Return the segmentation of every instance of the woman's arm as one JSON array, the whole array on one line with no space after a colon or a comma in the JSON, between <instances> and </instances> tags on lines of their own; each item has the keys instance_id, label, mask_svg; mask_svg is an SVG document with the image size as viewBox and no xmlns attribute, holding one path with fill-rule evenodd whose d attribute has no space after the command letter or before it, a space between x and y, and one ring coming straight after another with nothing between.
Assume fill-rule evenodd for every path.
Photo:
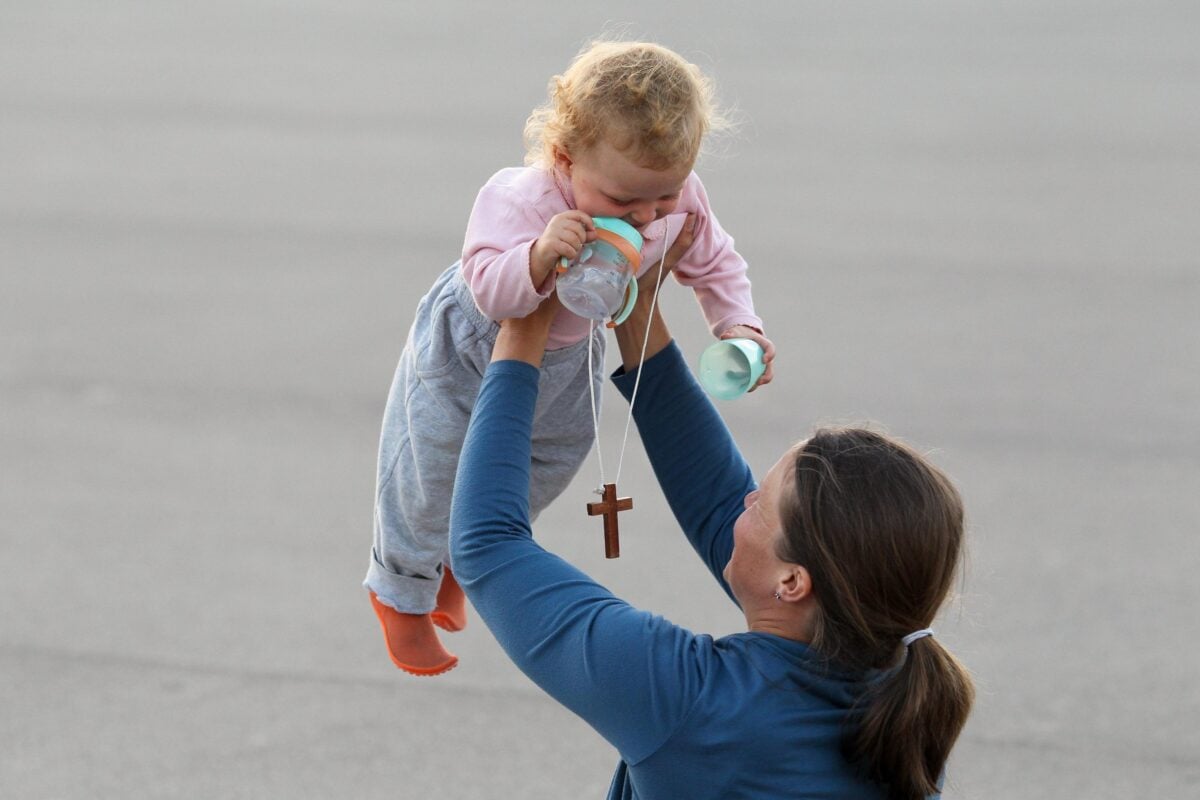
<instances>
[{"instance_id":1,"label":"woman's arm","mask_svg":"<svg viewBox=\"0 0 1200 800\"><path fill-rule=\"evenodd\" d=\"M577 569L533 541L528 509L532 421L537 395L540 363L548 329L556 309L548 305L524 320L504 321L477 399L459 463L451 511L451 552L454 571L470 600L513 662L545 691L588 722L633 764L662 746L691 707L712 654L710 638L696 636L658 617L629 606Z\"/></svg>"},{"instance_id":2,"label":"woman's arm","mask_svg":"<svg viewBox=\"0 0 1200 800\"><path fill-rule=\"evenodd\" d=\"M641 369L636 398L633 394L637 373L615 374L614 385L633 405L633 413L646 452L667 502L685 535L725 592L734 599L722 575L733 549L732 526L744 508L744 497L756 488L753 476L723 421L694 378L677 346L672 342L653 359L648 359Z\"/></svg>"},{"instance_id":3,"label":"woman's arm","mask_svg":"<svg viewBox=\"0 0 1200 800\"><path fill-rule=\"evenodd\" d=\"M555 317L562 306L555 292L524 318L508 319L502 321L493 350L491 361L518 360L536 368L540 368L548 339L550 329Z\"/></svg>"},{"instance_id":4,"label":"woman's arm","mask_svg":"<svg viewBox=\"0 0 1200 800\"><path fill-rule=\"evenodd\" d=\"M660 283L657 268L652 268L639 281L639 298L631 315L615 331L624 366L613 378L618 389L633 402L633 409L643 443L659 483L684 533L724 590L732 597L722 575L732 551L732 525L743 508L744 497L755 488L753 477L720 416L700 388L672 340L658 303L653 302L656 285L665 286L665 275ZM665 271L670 272L692 243L692 216L666 256ZM643 342L646 360L642 364Z\"/></svg>"},{"instance_id":5,"label":"woman's arm","mask_svg":"<svg viewBox=\"0 0 1200 800\"><path fill-rule=\"evenodd\" d=\"M666 255L661 270L656 263L638 279L638 299L626 320L614 329L614 334L619 347L625 372L634 372L644 359L649 360L663 350L671 341L671 336L655 298L656 292L666 285L668 277L693 242L695 223L695 214L689 214L682 230Z\"/></svg>"}]
</instances>

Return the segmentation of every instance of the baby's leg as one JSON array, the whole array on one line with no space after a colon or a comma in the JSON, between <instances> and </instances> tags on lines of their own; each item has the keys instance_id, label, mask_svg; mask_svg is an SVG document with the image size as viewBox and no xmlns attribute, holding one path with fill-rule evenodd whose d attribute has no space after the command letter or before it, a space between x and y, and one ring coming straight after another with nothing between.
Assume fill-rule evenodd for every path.
<instances>
[{"instance_id":1,"label":"baby's leg","mask_svg":"<svg viewBox=\"0 0 1200 800\"><path fill-rule=\"evenodd\" d=\"M449 632L457 632L463 630L466 626L467 622L465 594L457 582L449 564L445 564L441 583L436 600L436 607L430 615L433 624Z\"/></svg>"},{"instance_id":2,"label":"baby's leg","mask_svg":"<svg viewBox=\"0 0 1200 800\"><path fill-rule=\"evenodd\" d=\"M372 557L365 584L386 605L406 614L427 614L434 609L448 551L449 508L457 462L465 431L465 419L454 418L415 374L411 348L407 348L401 361L388 403L381 442Z\"/></svg>"},{"instance_id":3,"label":"baby's leg","mask_svg":"<svg viewBox=\"0 0 1200 800\"><path fill-rule=\"evenodd\" d=\"M535 517L564 491L582 466L593 446L594 430L591 401L588 384L588 339L576 345L547 353L544 359L532 435L530 504L531 516ZM592 367L591 378L599 411L604 369L604 339L602 329L592 337Z\"/></svg>"},{"instance_id":4,"label":"baby's leg","mask_svg":"<svg viewBox=\"0 0 1200 800\"><path fill-rule=\"evenodd\" d=\"M372 555L365 583L384 628L390 655L398 667L421 675L451 668L457 660L441 646L433 627L435 621L452 630L465 625L465 600L453 579L443 581L448 553L449 509L457 463L480 377L473 363L460 357L478 338L475 328L460 315L448 271L422 302L391 386L381 438ZM445 605L436 619L430 614Z\"/></svg>"},{"instance_id":5,"label":"baby's leg","mask_svg":"<svg viewBox=\"0 0 1200 800\"><path fill-rule=\"evenodd\" d=\"M389 656L398 668L417 675L439 674L456 666L457 658L443 647L434 628L432 613L436 605L448 549L448 509L461 441L460 426L451 421L420 381L405 373L410 370L411 354L405 351L386 413L375 514L374 544L366 584L371 591L371 601L383 628Z\"/></svg>"}]
</instances>

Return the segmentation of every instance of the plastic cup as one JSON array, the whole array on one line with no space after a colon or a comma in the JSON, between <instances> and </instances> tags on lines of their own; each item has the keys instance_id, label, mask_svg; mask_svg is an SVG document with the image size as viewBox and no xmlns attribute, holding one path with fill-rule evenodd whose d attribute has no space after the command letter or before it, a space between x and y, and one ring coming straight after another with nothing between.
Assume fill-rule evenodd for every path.
<instances>
[{"instance_id":1,"label":"plastic cup","mask_svg":"<svg viewBox=\"0 0 1200 800\"><path fill-rule=\"evenodd\" d=\"M596 230L596 240L583 246L574 261L562 258L558 271L557 286L559 299L566 308L579 316L597 321L604 321L616 316L609 328L623 321L632 309L636 294L636 283L632 281L641 263L640 249L643 243L641 234L621 219L598 217L593 220Z\"/></svg>"},{"instance_id":2,"label":"plastic cup","mask_svg":"<svg viewBox=\"0 0 1200 800\"><path fill-rule=\"evenodd\" d=\"M717 399L730 400L738 398L755 385L765 370L762 347L754 341L746 338L733 338L716 342L704 350L700 358L699 380L709 394Z\"/></svg>"}]
</instances>

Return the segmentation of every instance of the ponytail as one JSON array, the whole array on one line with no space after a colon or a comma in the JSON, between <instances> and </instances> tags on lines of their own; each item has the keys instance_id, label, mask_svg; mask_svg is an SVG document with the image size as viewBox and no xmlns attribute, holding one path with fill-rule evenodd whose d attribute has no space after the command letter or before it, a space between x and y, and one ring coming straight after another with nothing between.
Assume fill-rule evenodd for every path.
<instances>
[{"instance_id":1,"label":"ponytail","mask_svg":"<svg viewBox=\"0 0 1200 800\"><path fill-rule=\"evenodd\" d=\"M941 779L948 756L968 716L974 697L974 688L968 672L954 656L931 636L908 645L904 663L880 682L866 697L862 715L846 743L847 757L864 767L870 778L889 787L889 797L899 800L915 800L939 793Z\"/></svg>"},{"instance_id":2,"label":"ponytail","mask_svg":"<svg viewBox=\"0 0 1200 800\"><path fill-rule=\"evenodd\" d=\"M804 565L811 576L816 603L811 646L829 660L854 669L879 670L884 676L862 697L842 745L848 758L897 799L921 798L938 793L947 758L966 721L975 693L966 668L925 630L948 595L959 561L964 528L961 498L947 476L904 444L865 429L820 429L797 450L794 473L794 492L784 494L779 505L784 531L778 555L787 562ZM894 667L902 651L904 662Z\"/></svg>"}]
</instances>

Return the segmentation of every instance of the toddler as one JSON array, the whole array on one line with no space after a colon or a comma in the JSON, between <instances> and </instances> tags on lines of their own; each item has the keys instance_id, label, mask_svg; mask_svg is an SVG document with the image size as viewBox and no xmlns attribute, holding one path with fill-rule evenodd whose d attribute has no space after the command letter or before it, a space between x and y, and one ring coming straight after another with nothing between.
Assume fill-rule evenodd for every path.
<instances>
[{"instance_id":1,"label":"toddler","mask_svg":"<svg viewBox=\"0 0 1200 800\"><path fill-rule=\"evenodd\" d=\"M686 224L691 224L693 242L675 267L676 279L693 289L714 336L751 338L763 345L769 368L758 384L769 382L774 349L754 312L746 265L712 212L702 183L692 170L706 132L718 121L710 83L696 67L664 47L649 43L597 42L580 52L564 74L551 80L549 102L534 110L526 125L526 167L501 169L480 190L469 219L461 261L444 271L420 302L391 386L380 441L372 554L364 584L381 623L390 657L397 668L416 675L437 675L455 667L458 659L441 644L434 626L454 632L466 625L465 599L447 564L449 508L458 458L481 379L490 358L500 320L526 316L554 291L559 260L575 258L586 243L596 239L592 217L620 217L643 236L642 272L654 268ZM534 517L567 487L593 445L591 394L602 387L604 328L563 308L553 323L543 364L534 422L530 511ZM589 347L601 353L589 371Z\"/></svg>"}]
</instances>

